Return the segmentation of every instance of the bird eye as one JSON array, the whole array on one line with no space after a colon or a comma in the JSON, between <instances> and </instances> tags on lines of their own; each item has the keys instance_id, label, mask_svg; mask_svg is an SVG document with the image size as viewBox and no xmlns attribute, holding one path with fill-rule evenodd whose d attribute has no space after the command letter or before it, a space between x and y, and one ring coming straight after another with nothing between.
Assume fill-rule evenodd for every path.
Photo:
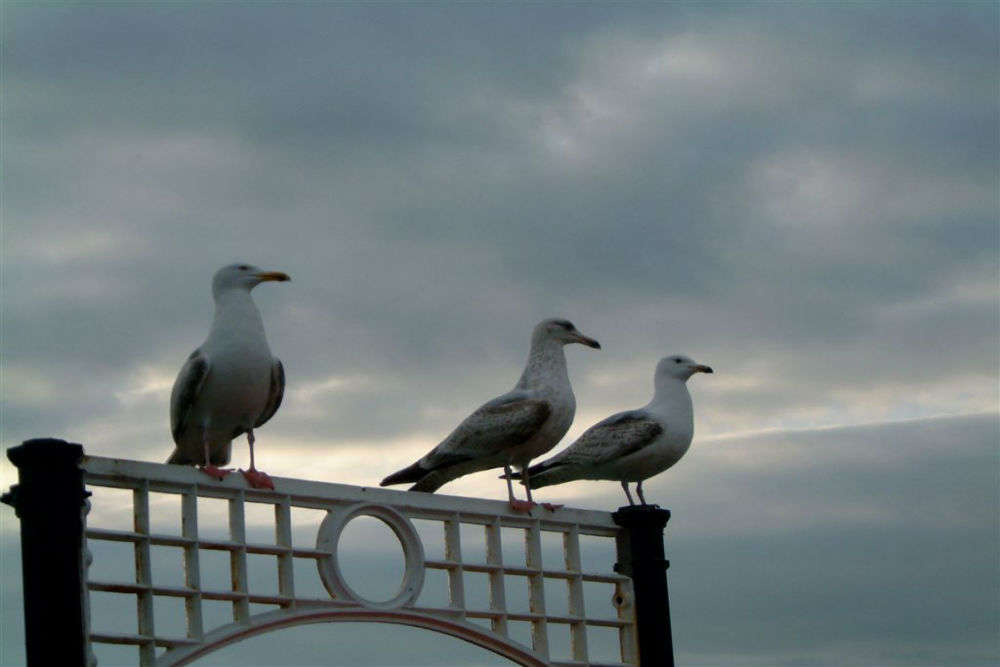
<instances>
[{"instance_id":1,"label":"bird eye","mask_svg":"<svg viewBox=\"0 0 1000 667\"><path fill-rule=\"evenodd\" d=\"M674 358L674 362L680 364L682 360L678 357L679 358Z\"/></svg>"},{"instance_id":2,"label":"bird eye","mask_svg":"<svg viewBox=\"0 0 1000 667\"><path fill-rule=\"evenodd\" d=\"M236 268L238 268L238 270L245 271L249 270L251 268L247 265L240 265Z\"/></svg>"}]
</instances>

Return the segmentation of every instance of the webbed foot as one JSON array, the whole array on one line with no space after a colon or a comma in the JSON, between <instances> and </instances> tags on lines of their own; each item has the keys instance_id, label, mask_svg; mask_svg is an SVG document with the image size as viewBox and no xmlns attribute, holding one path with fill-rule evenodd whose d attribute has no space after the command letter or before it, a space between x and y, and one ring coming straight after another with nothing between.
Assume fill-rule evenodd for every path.
<instances>
[{"instance_id":1,"label":"webbed foot","mask_svg":"<svg viewBox=\"0 0 1000 667\"><path fill-rule=\"evenodd\" d=\"M234 471L231 469L225 469L210 465L205 466L200 466L198 469L217 480L222 481L225 477Z\"/></svg>"},{"instance_id":2,"label":"webbed foot","mask_svg":"<svg viewBox=\"0 0 1000 667\"><path fill-rule=\"evenodd\" d=\"M268 474L252 468L248 470L240 470L242 475L253 488L266 488L272 490L275 488L273 482Z\"/></svg>"},{"instance_id":3,"label":"webbed foot","mask_svg":"<svg viewBox=\"0 0 1000 667\"><path fill-rule=\"evenodd\" d=\"M532 509L536 506L535 502L518 500L514 499L509 501L509 505L513 511L521 513L530 513Z\"/></svg>"}]
</instances>

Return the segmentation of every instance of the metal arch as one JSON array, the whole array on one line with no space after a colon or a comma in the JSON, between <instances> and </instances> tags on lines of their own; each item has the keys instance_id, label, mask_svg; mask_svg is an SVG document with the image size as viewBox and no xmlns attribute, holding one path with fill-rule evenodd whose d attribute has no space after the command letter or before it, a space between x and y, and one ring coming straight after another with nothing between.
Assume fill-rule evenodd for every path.
<instances>
[{"instance_id":1,"label":"metal arch","mask_svg":"<svg viewBox=\"0 0 1000 667\"><path fill-rule=\"evenodd\" d=\"M155 667L179 667L190 663L228 645L254 636L281 629L301 625L330 622L374 622L398 624L421 628L449 635L481 647L526 667L548 667L549 663L538 658L530 649L470 623L445 620L421 613L407 610L304 608L293 611L281 610L253 617L248 624L231 624L207 634L200 645L168 651L155 662Z\"/></svg>"}]
</instances>

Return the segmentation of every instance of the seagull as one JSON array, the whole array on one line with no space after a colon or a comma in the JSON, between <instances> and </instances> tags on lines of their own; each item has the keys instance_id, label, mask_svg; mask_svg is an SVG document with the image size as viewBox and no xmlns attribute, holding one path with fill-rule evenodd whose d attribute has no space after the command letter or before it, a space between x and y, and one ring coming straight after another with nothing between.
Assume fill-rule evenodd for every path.
<instances>
[{"instance_id":1,"label":"seagull","mask_svg":"<svg viewBox=\"0 0 1000 667\"><path fill-rule=\"evenodd\" d=\"M433 492L446 483L467 474L502 466L508 475L507 482L510 506L517 511L529 511L534 505L528 486L526 502L515 499L510 479L511 467L526 468L531 459L546 453L556 445L571 425L575 411L575 398L570 384L563 345L579 343L598 350L601 344L579 332L571 322L563 319L546 319L534 327L528 360L520 379L512 390L482 405L462 422L438 445L414 464L382 479L381 486L415 482L410 491Z\"/></svg>"},{"instance_id":2,"label":"seagull","mask_svg":"<svg viewBox=\"0 0 1000 667\"><path fill-rule=\"evenodd\" d=\"M630 505L635 505L628 487L628 482L637 482L636 490L642 505L647 504L642 492L642 482L674 465L688 451L693 435L693 405L685 382L696 373L714 373L711 367L699 364L683 354L665 357L658 362L654 377L655 396L645 407L615 414L589 428L570 446L551 458L525 470L523 475L513 475L529 488L537 488L579 479L610 480L620 482Z\"/></svg>"},{"instance_id":3,"label":"seagull","mask_svg":"<svg viewBox=\"0 0 1000 667\"><path fill-rule=\"evenodd\" d=\"M212 290L215 306L214 319L206 341L190 355L176 378L171 394L170 413L172 433L176 448L166 463L200 465L204 472L220 480L231 471L218 468L213 464L226 464L230 460L232 440L246 432L250 450L250 469L241 472L253 488L275 488L268 474L256 470L254 463L254 429L263 425L275 414L282 401L285 384L282 362L272 356L267 343L261 316L249 292L263 281L290 281L288 274L275 271L264 271L249 264L234 264L219 269L213 277Z\"/></svg>"}]
</instances>

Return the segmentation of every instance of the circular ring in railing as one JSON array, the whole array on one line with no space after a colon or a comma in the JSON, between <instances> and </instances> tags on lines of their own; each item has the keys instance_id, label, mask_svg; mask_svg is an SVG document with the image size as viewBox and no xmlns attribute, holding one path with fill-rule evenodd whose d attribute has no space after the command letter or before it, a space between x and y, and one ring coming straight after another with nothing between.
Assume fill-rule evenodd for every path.
<instances>
[{"instance_id":1,"label":"circular ring in railing","mask_svg":"<svg viewBox=\"0 0 1000 667\"><path fill-rule=\"evenodd\" d=\"M424 552L419 535L407 517L391 507L368 503L360 503L343 509L336 513L330 512L322 522L317 535L317 549L327 551L331 554L317 561L320 577L327 590L333 598L353 600L367 607L378 609L394 609L415 601L421 592L424 580ZM360 596L345 580L338 559L338 546L342 531L349 522L359 516L369 516L380 520L391 529L399 540L403 550L405 569L400 588L394 597L385 601L373 601Z\"/></svg>"}]
</instances>

